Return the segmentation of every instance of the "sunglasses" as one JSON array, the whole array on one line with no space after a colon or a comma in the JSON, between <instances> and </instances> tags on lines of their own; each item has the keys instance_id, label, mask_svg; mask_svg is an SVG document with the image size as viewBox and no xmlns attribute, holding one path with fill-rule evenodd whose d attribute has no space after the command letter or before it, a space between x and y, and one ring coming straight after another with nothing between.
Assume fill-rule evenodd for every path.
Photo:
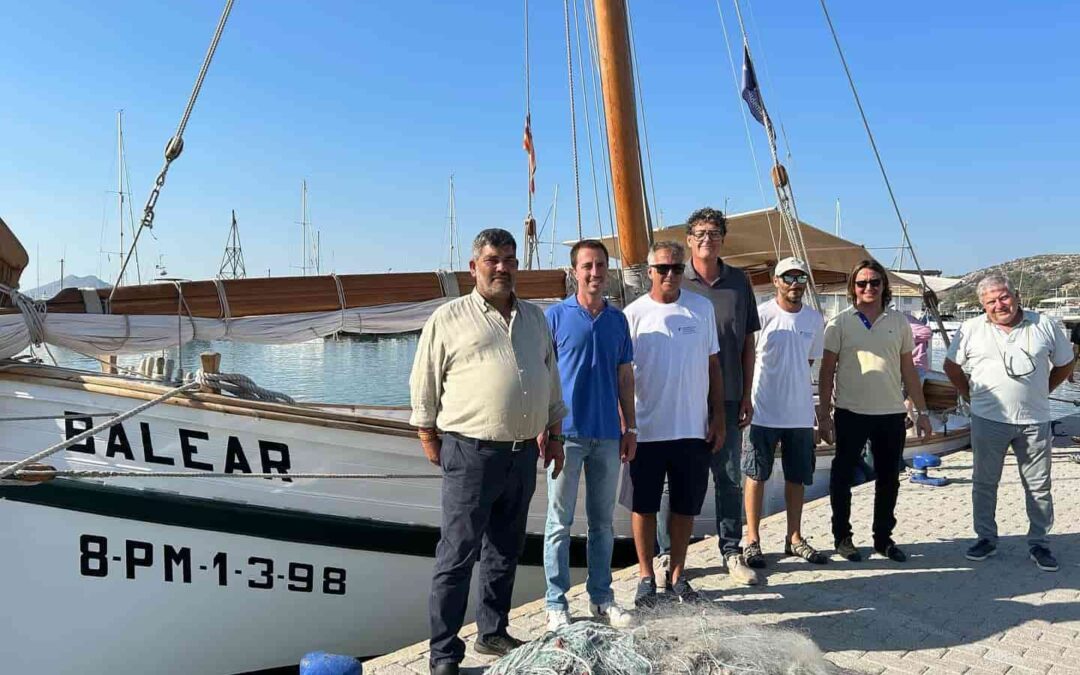
<instances>
[{"instance_id":1,"label":"sunglasses","mask_svg":"<svg viewBox=\"0 0 1080 675\"><path fill-rule=\"evenodd\" d=\"M685 264L654 264L649 266L656 271L658 275L662 277L666 276L670 273L673 273L677 275L683 275L685 268Z\"/></svg>"},{"instance_id":2,"label":"sunglasses","mask_svg":"<svg viewBox=\"0 0 1080 675\"><path fill-rule=\"evenodd\" d=\"M867 280L861 280L855 281L855 286L860 289L864 289L868 286L873 288L877 288L881 287L882 283L882 278L874 278Z\"/></svg>"},{"instance_id":3,"label":"sunglasses","mask_svg":"<svg viewBox=\"0 0 1080 675\"><path fill-rule=\"evenodd\" d=\"M785 273L780 276L781 280L786 284L791 285L796 283L805 284L809 281L809 276L805 274L791 274Z\"/></svg>"}]
</instances>

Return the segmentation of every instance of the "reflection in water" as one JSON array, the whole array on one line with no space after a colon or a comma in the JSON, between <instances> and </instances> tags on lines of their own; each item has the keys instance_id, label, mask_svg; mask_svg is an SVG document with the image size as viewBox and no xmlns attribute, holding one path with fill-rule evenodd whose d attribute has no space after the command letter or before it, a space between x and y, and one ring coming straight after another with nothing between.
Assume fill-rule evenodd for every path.
<instances>
[{"instance_id":1,"label":"reflection in water","mask_svg":"<svg viewBox=\"0 0 1080 675\"><path fill-rule=\"evenodd\" d=\"M289 345L272 345L219 341L195 341L184 344L182 358L184 372L190 372L199 368L199 353L206 351L216 351L222 355L221 371L244 373L261 386L286 393L298 400L386 405L403 405L408 403L408 379L418 340L418 333L376 338L330 338ZM96 371L101 369L96 361L67 350L53 347L53 351L61 365ZM119 357L119 365L136 368L142 356L131 355ZM176 349L165 353L166 358L176 359Z\"/></svg>"}]
</instances>

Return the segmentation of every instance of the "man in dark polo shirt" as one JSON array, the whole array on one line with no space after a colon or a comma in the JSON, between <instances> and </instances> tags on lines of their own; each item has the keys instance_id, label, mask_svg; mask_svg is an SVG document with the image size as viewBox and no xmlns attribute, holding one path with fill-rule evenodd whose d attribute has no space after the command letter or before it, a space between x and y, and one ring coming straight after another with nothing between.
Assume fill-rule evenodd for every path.
<instances>
[{"instance_id":1,"label":"man in dark polo shirt","mask_svg":"<svg viewBox=\"0 0 1080 675\"><path fill-rule=\"evenodd\" d=\"M747 566L741 550L743 496L741 482L742 431L750 424L753 413L751 399L755 357L754 333L760 329L757 304L749 278L742 270L726 264L720 256L727 230L726 219L721 210L705 207L692 213L687 220L687 245L691 255L690 264L686 266L683 288L707 297L713 305L720 347L719 357L723 379L726 436L719 452L712 455L711 464L715 494L715 507L719 545L731 578L738 583L751 585L759 583L758 574Z\"/></svg>"}]
</instances>

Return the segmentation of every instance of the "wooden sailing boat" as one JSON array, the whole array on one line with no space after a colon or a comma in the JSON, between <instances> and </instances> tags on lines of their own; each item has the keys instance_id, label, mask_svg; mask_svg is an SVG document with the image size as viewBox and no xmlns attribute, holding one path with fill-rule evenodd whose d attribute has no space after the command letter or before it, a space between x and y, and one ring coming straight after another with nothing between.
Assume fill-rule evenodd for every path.
<instances>
[{"instance_id":1,"label":"wooden sailing boat","mask_svg":"<svg viewBox=\"0 0 1080 675\"><path fill-rule=\"evenodd\" d=\"M9 668L23 672L113 672L130 670L130 663L152 663L160 673L237 672L292 664L314 647L363 656L380 653L424 636L431 562L440 519L438 481L413 477L363 481L292 477L304 472L436 476L418 447L404 408L272 403L202 391L173 398L83 440L48 460L59 469L241 474L257 472L280 474L280 479L61 478L30 487L1 483L0 576L21 581L8 587L7 603L21 609L16 626L0 637ZM234 279L126 286L110 291L63 290L39 308L9 301L0 314L0 357L12 357L32 341L43 340L103 355L156 349L199 337L285 342L338 332L399 332L419 326L438 305L473 288L470 274L435 272ZM103 375L11 361L0 366L0 409L4 417L0 461L17 461L167 392L172 386L122 375ZM632 284L646 259L647 240L625 0L594 0L618 230L618 249ZM539 596L541 547L546 499L544 481L538 480L516 599ZM566 295L566 276L562 270L520 271L517 286L521 298L556 299ZM0 226L0 280L14 288L28 257L6 226ZM628 513L616 513L616 565L633 559ZM584 520L580 518L571 547L572 562L584 559ZM55 649L54 636L78 636L78 650ZM699 535L712 528L711 512L698 520ZM818 470L828 473L827 450Z\"/></svg>"}]
</instances>

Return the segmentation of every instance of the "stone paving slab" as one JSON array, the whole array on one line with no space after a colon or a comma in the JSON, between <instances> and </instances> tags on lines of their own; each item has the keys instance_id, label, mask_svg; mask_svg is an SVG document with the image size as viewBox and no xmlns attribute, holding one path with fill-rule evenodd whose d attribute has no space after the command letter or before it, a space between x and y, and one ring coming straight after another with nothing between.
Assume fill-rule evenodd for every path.
<instances>
[{"instance_id":1,"label":"stone paving slab","mask_svg":"<svg viewBox=\"0 0 1080 675\"><path fill-rule=\"evenodd\" d=\"M1080 674L1080 464L1073 460L1080 452L1068 437L1080 434L1080 414L1060 424L1052 463L1056 517L1050 544L1062 568L1056 573L1041 572L1029 559L1025 539L1027 524L1022 487L1014 458L1007 459L999 495L998 520L1001 539L997 556L980 563L965 560L963 551L974 541L971 526L971 454L963 451L947 457L936 474L950 478L950 484L939 489L903 482L898 503L895 539L910 558L902 565L874 555L857 564L833 557L827 565L816 566L782 555L785 524L783 513L763 520L762 542L769 565L765 584L755 587L738 586L728 579L713 537L691 546L688 564L691 581L710 600L741 615L742 620L797 630L812 638L835 665L861 673L968 674ZM365 663L368 673L428 673L426 641ZM852 515L856 544L869 553L874 486L865 484L854 489ZM523 640L543 635L546 618L542 599L512 610L510 632ZM805 506L803 530L820 549L831 545L829 501L825 498ZM635 567L614 574L615 595L623 606L631 606L637 575ZM462 672L481 673L492 660L471 650L476 628L474 623L461 632L469 645ZM571 611L575 617L588 616L583 584L570 591Z\"/></svg>"}]
</instances>

